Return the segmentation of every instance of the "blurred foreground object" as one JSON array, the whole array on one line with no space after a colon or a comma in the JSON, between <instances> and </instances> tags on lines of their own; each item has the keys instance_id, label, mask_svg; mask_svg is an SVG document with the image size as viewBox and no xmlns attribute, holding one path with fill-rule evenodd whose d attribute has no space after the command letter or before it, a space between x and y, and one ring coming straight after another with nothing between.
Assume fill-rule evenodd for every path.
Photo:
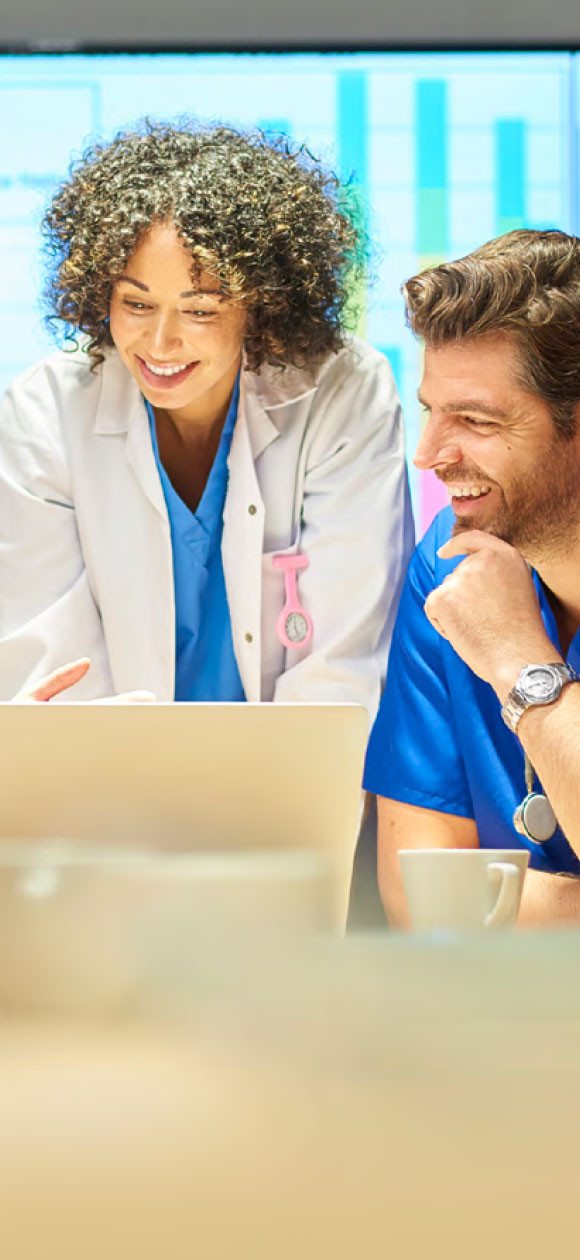
<instances>
[{"instance_id":1,"label":"blurred foreground object","mask_svg":"<svg viewBox=\"0 0 580 1260\"><path fill-rule=\"evenodd\" d=\"M176 853L98 848L64 843L40 845L24 841L0 844L0 1010L25 1016L38 1014L109 1018L132 1011L160 987L162 992L183 969L189 978L200 953L223 948L265 951L287 940L295 942L329 928L332 921L332 883L329 867L318 854L301 852L224 854Z\"/></svg>"},{"instance_id":2,"label":"blurred foreground object","mask_svg":"<svg viewBox=\"0 0 580 1260\"><path fill-rule=\"evenodd\" d=\"M344 927L360 811L362 769L368 722L365 709L356 705L322 704L178 704L130 705L0 705L0 746L7 750L0 764L0 839L64 839L103 846L171 851L227 852L300 850L320 854L328 861L333 881L333 915L335 926Z\"/></svg>"},{"instance_id":3,"label":"blurred foreground object","mask_svg":"<svg viewBox=\"0 0 580 1260\"><path fill-rule=\"evenodd\" d=\"M417 936L323 940L256 951L213 941L153 993L133 1020L105 1025L42 1021L4 1022L0 1042L0 1240L3 1255L19 1260L56 1256L61 1260L192 1260L322 1260L396 1256L398 1260L477 1260L576 1256L580 1110L580 935L566 931L550 934L482 935L427 944Z\"/></svg>"}]
</instances>

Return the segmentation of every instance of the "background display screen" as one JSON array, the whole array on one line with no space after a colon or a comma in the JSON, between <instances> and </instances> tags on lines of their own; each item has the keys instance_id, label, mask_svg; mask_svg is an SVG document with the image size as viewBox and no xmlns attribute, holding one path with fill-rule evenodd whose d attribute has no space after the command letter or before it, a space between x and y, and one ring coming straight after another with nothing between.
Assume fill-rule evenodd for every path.
<instances>
[{"instance_id":1,"label":"background display screen","mask_svg":"<svg viewBox=\"0 0 580 1260\"><path fill-rule=\"evenodd\" d=\"M576 53L211 53L0 55L0 105L4 122L0 137L0 387L53 347L39 300L42 283L38 226L44 205L90 139L107 138L145 116L172 121L184 115L262 128L304 144L354 184L374 245L366 292L357 295L358 333L389 355L405 410L408 452L412 455L422 423L416 395L421 369L421 352L404 325L400 285L405 278L432 262L462 255L489 238L515 227L560 227L580 235L578 153L579 60ZM421 533L447 496L432 474L411 474L417 527Z\"/></svg>"}]
</instances>

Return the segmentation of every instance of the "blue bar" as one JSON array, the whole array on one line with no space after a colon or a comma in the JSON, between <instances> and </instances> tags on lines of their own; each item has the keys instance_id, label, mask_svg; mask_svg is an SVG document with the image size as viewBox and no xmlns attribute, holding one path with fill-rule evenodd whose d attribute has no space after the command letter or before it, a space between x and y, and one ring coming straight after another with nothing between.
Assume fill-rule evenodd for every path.
<instances>
[{"instance_id":1,"label":"blue bar","mask_svg":"<svg viewBox=\"0 0 580 1260\"><path fill-rule=\"evenodd\" d=\"M287 119L274 117L261 120L258 124L259 129L263 131L266 136L275 137L283 135L290 139L292 135L292 129L291 125Z\"/></svg>"},{"instance_id":2,"label":"blue bar","mask_svg":"<svg viewBox=\"0 0 580 1260\"><path fill-rule=\"evenodd\" d=\"M358 187L365 188L368 178L368 156L367 141L369 132L367 90L367 74L360 72L347 71L337 74L337 123L340 173L344 180L351 178Z\"/></svg>"},{"instance_id":3,"label":"blue bar","mask_svg":"<svg viewBox=\"0 0 580 1260\"><path fill-rule=\"evenodd\" d=\"M495 123L494 132L497 190L497 213L499 218L515 219L523 221L525 217L525 174L526 124L521 120L500 120Z\"/></svg>"},{"instance_id":4,"label":"blue bar","mask_svg":"<svg viewBox=\"0 0 580 1260\"><path fill-rule=\"evenodd\" d=\"M404 375L403 370L402 355L400 347L392 345L386 346L380 346L378 348L382 354L384 354L389 361L399 394L402 392Z\"/></svg>"},{"instance_id":5,"label":"blue bar","mask_svg":"<svg viewBox=\"0 0 580 1260\"><path fill-rule=\"evenodd\" d=\"M448 177L447 130L448 126L447 111L447 86L444 81L432 80L419 80L416 86L415 105L415 133L417 138L416 153L416 175L419 188L442 189L447 187Z\"/></svg>"}]
</instances>

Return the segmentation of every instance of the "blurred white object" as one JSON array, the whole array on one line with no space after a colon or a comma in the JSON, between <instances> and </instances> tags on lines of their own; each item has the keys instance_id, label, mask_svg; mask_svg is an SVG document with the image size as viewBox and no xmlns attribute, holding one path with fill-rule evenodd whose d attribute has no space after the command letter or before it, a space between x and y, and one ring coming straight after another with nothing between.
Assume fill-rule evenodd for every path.
<instances>
[{"instance_id":1,"label":"blurred white object","mask_svg":"<svg viewBox=\"0 0 580 1260\"><path fill-rule=\"evenodd\" d=\"M304 853L171 854L86 848L65 843L40 845L24 841L0 844L0 1008L10 1012L101 1016L117 1014L139 1003L163 1007L163 990L178 987L181 974L189 981L197 966L199 950L240 950L250 956L322 930L329 921L329 870L320 855Z\"/></svg>"},{"instance_id":2,"label":"blurred white object","mask_svg":"<svg viewBox=\"0 0 580 1260\"><path fill-rule=\"evenodd\" d=\"M302 850L322 854L329 863L334 889L333 913L335 925L344 926L358 829L362 767L367 734L367 712L357 705L181 704L125 705L0 705L0 746L6 751L0 763L0 838L62 838L102 845L186 851L225 852Z\"/></svg>"}]
</instances>

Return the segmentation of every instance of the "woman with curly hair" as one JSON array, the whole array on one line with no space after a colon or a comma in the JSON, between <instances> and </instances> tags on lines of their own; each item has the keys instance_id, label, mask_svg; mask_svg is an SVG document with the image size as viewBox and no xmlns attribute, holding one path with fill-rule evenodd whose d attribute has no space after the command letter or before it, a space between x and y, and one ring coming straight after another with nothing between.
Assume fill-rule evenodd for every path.
<instances>
[{"instance_id":1,"label":"woman with curly hair","mask_svg":"<svg viewBox=\"0 0 580 1260\"><path fill-rule=\"evenodd\" d=\"M71 330L61 350L17 379L0 405L0 696L33 691L39 677L68 659L90 656L91 670L74 670L73 699L146 688L162 700L337 700L362 702L375 714L394 610L412 541L400 408L389 367L383 356L343 331L349 283L361 263L361 242L337 181L305 151L231 128L148 124L88 150L52 201L43 225L51 264L48 290L51 316Z\"/></svg>"}]
</instances>

